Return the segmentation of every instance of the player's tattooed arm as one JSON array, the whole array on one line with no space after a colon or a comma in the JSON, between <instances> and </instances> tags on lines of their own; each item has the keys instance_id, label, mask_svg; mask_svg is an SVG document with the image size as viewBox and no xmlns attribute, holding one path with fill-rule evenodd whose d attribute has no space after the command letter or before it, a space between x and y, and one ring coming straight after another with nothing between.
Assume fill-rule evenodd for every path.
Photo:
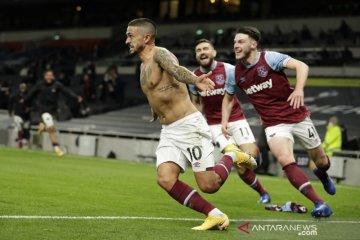
<instances>
[{"instance_id":1,"label":"player's tattooed arm","mask_svg":"<svg viewBox=\"0 0 360 240\"><path fill-rule=\"evenodd\" d=\"M198 79L193 73L184 67L179 65L177 60L175 56L170 52L167 50L163 48L157 48L154 55L154 59L160 66L163 69L176 79L176 80L184 83L191 84L195 85L195 84Z\"/></svg>"}]
</instances>

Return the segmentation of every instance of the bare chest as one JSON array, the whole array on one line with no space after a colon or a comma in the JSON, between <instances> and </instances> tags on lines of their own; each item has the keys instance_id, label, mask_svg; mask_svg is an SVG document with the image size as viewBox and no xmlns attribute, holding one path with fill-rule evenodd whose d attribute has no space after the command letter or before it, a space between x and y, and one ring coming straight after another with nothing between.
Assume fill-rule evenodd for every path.
<instances>
[{"instance_id":1,"label":"bare chest","mask_svg":"<svg viewBox=\"0 0 360 240\"><path fill-rule=\"evenodd\" d=\"M153 64L142 64L140 74L140 82L142 89L152 89L156 87L158 85L162 78L162 72L159 68L159 67Z\"/></svg>"}]
</instances>

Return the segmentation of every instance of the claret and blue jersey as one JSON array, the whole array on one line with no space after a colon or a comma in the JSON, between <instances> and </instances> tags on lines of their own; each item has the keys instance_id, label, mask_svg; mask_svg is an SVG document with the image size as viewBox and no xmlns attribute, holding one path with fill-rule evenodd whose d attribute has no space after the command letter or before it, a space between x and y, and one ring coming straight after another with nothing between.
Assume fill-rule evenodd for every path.
<instances>
[{"instance_id":1,"label":"claret and blue jersey","mask_svg":"<svg viewBox=\"0 0 360 240\"><path fill-rule=\"evenodd\" d=\"M209 77L215 84L214 90L209 90L205 92L202 92L193 85L189 85L189 89L192 94L201 96L202 100L205 118L206 118L209 125L221 124L221 116L222 112L221 110L222 104L222 100L225 93L225 85L228 80L234 82L235 71L235 67L228 63L220 62L216 62L215 68L211 69L212 73ZM229 121L230 122L240 120L245 118L238 99L236 97L234 100L234 104ZM194 70L195 75L199 76L207 72L203 68L199 67Z\"/></svg>"},{"instance_id":2,"label":"claret and blue jersey","mask_svg":"<svg viewBox=\"0 0 360 240\"><path fill-rule=\"evenodd\" d=\"M235 87L238 86L246 95L250 103L252 103L266 127L272 126L283 123L289 123L300 122L310 115L308 109L304 106L294 110L287 100L289 96L294 90L290 85L288 79L283 71L287 63L291 58L290 56L276 52L269 51L258 52L258 58L252 65L245 65L242 63L237 63L235 69L235 78L229 80L225 87L225 91L231 95L235 94Z\"/></svg>"}]
</instances>

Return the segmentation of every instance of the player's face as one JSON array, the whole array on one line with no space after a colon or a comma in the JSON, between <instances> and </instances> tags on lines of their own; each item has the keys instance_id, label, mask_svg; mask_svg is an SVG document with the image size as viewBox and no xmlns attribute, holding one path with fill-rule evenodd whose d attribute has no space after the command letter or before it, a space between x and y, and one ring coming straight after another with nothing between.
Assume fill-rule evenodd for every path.
<instances>
[{"instance_id":1,"label":"player's face","mask_svg":"<svg viewBox=\"0 0 360 240\"><path fill-rule=\"evenodd\" d=\"M140 53L145 47L145 35L140 31L141 29L137 26L128 26L126 34L126 40L125 44L129 47L129 52L131 55L135 55Z\"/></svg>"},{"instance_id":2,"label":"player's face","mask_svg":"<svg viewBox=\"0 0 360 240\"><path fill-rule=\"evenodd\" d=\"M51 71L47 71L44 75L44 81L45 79L46 83L50 83L49 84L53 82L55 78L53 72Z\"/></svg>"},{"instance_id":3,"label":"player's face","mask_svg":"<svg viewBox=\"0 0 360 240\"><path fill-rule=\"evenodd\" d=\"M216 55L216 51L212 46L211 44L205 42L198 44L195 48L195 55L196 59L200 66L205 67L210 67L212 64Z\"/></svg>"},{"instance_id":4,"label":"player's face","mask_svg":"<svg viewBox=\"0 0 360 240\"><path fill-rule=\"evenodd\" d=\"M250 55L253 50L256 50L256 41L251 38L246 34L239 33L235 35L234 42L234 47L235 57L237 61L241 61L246 60L248 59Z\"/></svg>"}]
</instances>

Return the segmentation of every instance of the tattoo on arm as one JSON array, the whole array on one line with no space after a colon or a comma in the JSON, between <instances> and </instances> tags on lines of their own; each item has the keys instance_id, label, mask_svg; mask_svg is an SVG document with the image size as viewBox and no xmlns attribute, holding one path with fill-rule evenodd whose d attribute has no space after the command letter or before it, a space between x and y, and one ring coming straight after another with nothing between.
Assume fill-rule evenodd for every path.
<instances>
[{"instance_id":1,"label":"tattoo on arm","mask_svg":"<svg viewBox=\"0 0 360 240\"><path fill-rule=\"evenodd\" d=\"M179 65L174 55L173 55L167 50L162 48L158 48L155 53L154 55L154 59L161 67L178 81L189 84L195 84L197 78L194 74L184 67Z\"/></svg>"}]
</instances>

